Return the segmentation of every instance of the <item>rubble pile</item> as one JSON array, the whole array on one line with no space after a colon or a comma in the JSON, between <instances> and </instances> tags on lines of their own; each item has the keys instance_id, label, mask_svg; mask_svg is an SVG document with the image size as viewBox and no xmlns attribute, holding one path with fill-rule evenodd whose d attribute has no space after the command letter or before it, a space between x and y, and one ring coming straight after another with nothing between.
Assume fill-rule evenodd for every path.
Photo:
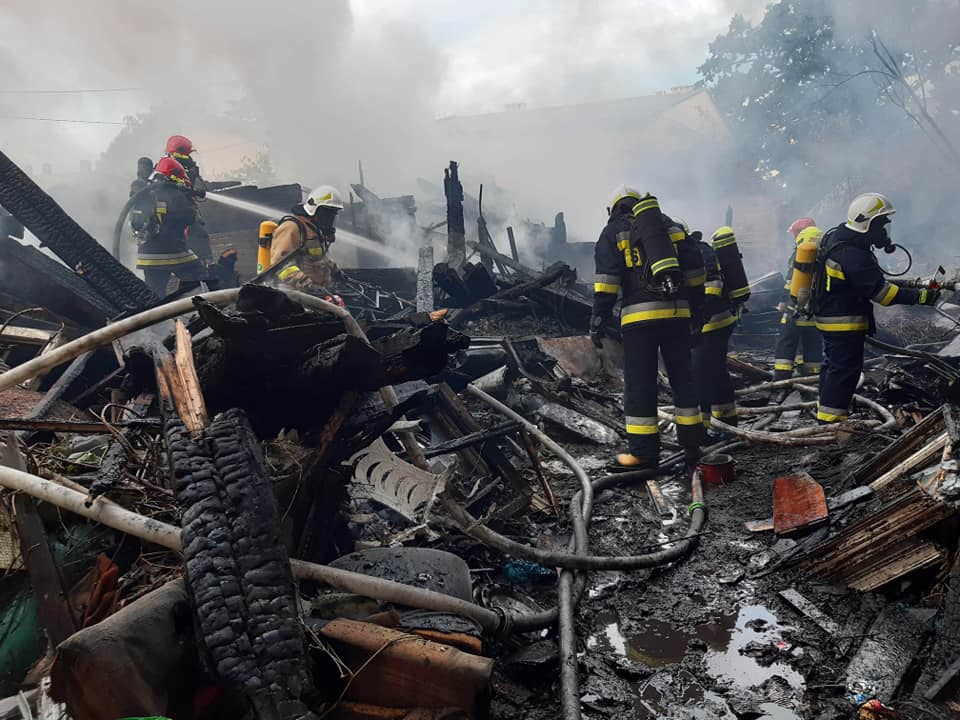
<instances>
[{"instance_id":1,"label":"rubble pile","mask_svg":"<svg viewBox=\"0 0 960 720\"><path fill-rule=\"evenodd\" d=\"M126 717L388 718L429 719L531 717L611 717L940 717L959 708L958 545L960 417L955 360L906 345L925 338L884 336L876 341L849 422L816 425L814 377L772 382L773 298L784 285L779 273L756 280L728 362L737 387L741 425L714 422L708 458L689 468L676 440L666 378L660 380L661 428L668 453L659 470L614 472L607 460L626 437L622 419L623 353L615 341L596 348L588 336L592 292L563 261L536 270L521 261L511 233L510 254L500 253L479 212L477 242L467 242L462 211L450 237L463 260L436 263L426 247L415 270L341 270L334 290L345 304L255 283L161 301L89 237L4 157L0 165L0 201L63 260L65 266L9 237L0 241L0 264L33 263L54 291L48 306L17 287L0 296L5 370L0 376L0 428L5 434L2 464L0 655L8 715L59 712L78 720ZM361 185L353 188L375 219L378 206L412 215L412 199L382 199ZM450 164L446 184L448 205L464 202L456 164Z\"/></svg>"}]
</instances>

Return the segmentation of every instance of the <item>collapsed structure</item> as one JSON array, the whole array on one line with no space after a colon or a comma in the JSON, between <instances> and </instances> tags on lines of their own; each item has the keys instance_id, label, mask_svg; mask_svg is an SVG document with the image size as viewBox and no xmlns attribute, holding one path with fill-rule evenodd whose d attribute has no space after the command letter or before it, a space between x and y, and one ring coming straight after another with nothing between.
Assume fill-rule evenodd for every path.
<instances>
[{"instance_id":1,"label":"collapsed structure","mask_svg":"<svg viewBox=\"0 0 960 720\"><path fill-rule=\"evenodd\" d=\"M772 341L784 279L777 273L756 280L728 362L736 380L741 419L691 476L675 452L656 470L609 473L600 457L621 441L622 354L614 343L597 350L587 337L591 292L564 261L536 269L523 261L512 231L501 253L477 199L475 235L465 219L474 213L455 162L444 171L446 261L434 263L434 222L423 228L418 268L342 268L337 289L347 308L298 292L254 284L162 301L0 154L0 203L61 261L7 236L1 239L4 374L0 374L0 428L7 433L2 469L5 638L1 638L11 713L61 711L78 720L124 717L403 718L555 717L604 717L630 711L638 717L843 717L925 706L933 714L955 709L960 652L957 630L958 388L959 371L948 344L939 356L882 337L855 400L861 412L840 426L815 425L810 377L772 382ZM397 215L417 227L413 197L381 198L360 183L343 214L348 230L385 244ZM225 206L205 214L215 247L235 246L242 280L255 277L258 217ZM267 189L221 188L240 200L283 209L300 198L298 185ZM665 401L660 410L665 446L675 448L673 417ZM566 243L561 214L550 233L553 248ZM932 327L949 341L956 322Z\"/></svg>"}]
</instances>

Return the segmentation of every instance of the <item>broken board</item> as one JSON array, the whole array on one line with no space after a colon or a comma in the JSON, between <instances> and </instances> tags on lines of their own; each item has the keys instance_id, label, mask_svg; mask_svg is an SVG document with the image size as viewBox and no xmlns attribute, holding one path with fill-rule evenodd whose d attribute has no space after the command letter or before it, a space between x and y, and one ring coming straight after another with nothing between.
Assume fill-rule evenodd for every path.
<instances>
[{"instance_id":1,"label":"broken board","mask_svg":"<svg viewBox=\"0 0 960 720\"><path fill-rule=\"evenodd\" d=\"M774 482L773 493L774 515L774 530L779 535L790 535L806 528L814 527L825 522L829 516L825 496L822 486L806 473L778 477Z\"/></svg>"},{"instance_id":2,"label":"broken board","mask_svg":"<svg viewBox=\"0 0 960 720\"><path fill-rule=\"evenodd\" d=\"M930 629L930 620L936 613L936 609L914 608L892 602L881 613L869 629L859 649L848 665L845 686L851 687L887 703L895 693Z\"/></svg>"}]
</instances>

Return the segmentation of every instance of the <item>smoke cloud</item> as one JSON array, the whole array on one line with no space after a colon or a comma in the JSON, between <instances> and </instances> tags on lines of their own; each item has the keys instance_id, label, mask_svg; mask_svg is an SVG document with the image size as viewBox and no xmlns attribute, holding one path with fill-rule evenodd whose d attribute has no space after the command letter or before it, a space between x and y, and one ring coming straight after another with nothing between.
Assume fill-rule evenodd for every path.
<instances>
[{"instance_id":1,"label":"smoke cloud","mask_svg":"<svg viewBox=\"0 0 960 720\"><path fill-rule=\"evenodd\" d=\"M421 192L417 177L438 184L448 160L458 159L466 192L475 197L481 181L488 190L484 208L497 242L506 248L503 225L530 218L551 224L556 211L564 211L570 240L593 241L602 226L610 188L624 181L658 194L665 209L708 233L722 223L728 202L734 205L736 229L766 241L753 272L780 267L784 246L782 217L816 208L822 225L836 224L850 196L874 181L902 208L897 224L906 232L939 233L927 220L943 210L944 185L957 187L946 155L897 108L879 100L876 86L867 75L834 91L854 94L866 110L864 126L798 151L780 170L788 187L760 184L709 107L686 102L689 93L655 94L693 81L711 40L726 29L735 12L759 22L766 0L689 0L670 3L634 0L599 5L581 0L494 0L475 6L431 0L323 0L285 0L273 3L101 0L89 3L49 0L41 12L26 3L5 3L0 11L6 39L0 57L5 90L116 88L120 93L0 95L0 117L6 152L29 168L79 221L103 240L108 237L140 154L158 157L168 134L220 133L227 147L238 138L268 150L278 182L333 183L346 191L362 159L368 186L383 196L416 193L423 226L436 219L437 199ZM905 51L951 41L958 0L872 2L835 0L827 4L837 21L836 37L865 37L872 28ZM926 92L930 111L956 138L958 71L950 71L933 84L917 79ZM55 124L8 119L23 116L119 121L125 116L140 116L119 133L116 125ZM199 148L201 166L211 167L223 149L213 141ZM419 230L407 228L400 234L406 247L421 242ZM52 164L52 177L44 181L42 163Z\"/></svg>"}]
</instances>

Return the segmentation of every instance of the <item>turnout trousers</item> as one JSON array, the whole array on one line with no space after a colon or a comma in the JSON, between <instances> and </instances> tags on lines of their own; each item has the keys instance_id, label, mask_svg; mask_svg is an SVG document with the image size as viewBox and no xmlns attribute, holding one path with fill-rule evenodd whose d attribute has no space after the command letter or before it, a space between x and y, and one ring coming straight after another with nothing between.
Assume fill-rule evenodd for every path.
<instances>
[{"instance_id":1,"label":"turnout trousers","mask_svg":"<svg viewBox=\"0 0 960 720\"><path fill-rule=\"evenodd\" d=\"M195 259L189 262L173 265L165 265L142 267L145 283L157 296L162 298L166 296L166 291L171 273L179 279L181 289L187 289L198 286L204 277L204 268L199 260Z\"/></svg>"},{"instance_id":2,"label":"turnout trousers","mask_svg":"<svg viewBox=\"0 0 960 720\"><path fill-rule=\"evenodd\" d=\"M854 331L844 332L831 332L821 331L824 345L824 362L819 382L819 402L817 410L817 419L822 423L841 422L849 418L849 409L864 364L864 348L866 333Z\"/></svg>"},{"instance_id":3,"label":"turnout trousers","mask_svg":"<svg viewBox=\"0 0 960 720\"><path fill-rule=\"evenodd\" d=\"M789 379L793 374L799 347L802 360L801 375L815 375L820 373L823 356L823 342L813 320L797 320L789 310L782 317L775 353L774 380Z\"/></svg>"},{"instance_id":4,"label":"turnout trousers","mask_svg":"<svg viewBox=\"0 0 960 720\"><path fill-rule=\"evenodd\" d=\"M658 414L658 355L662 356L673 395L678 441L685 449L696 450L703 440L703 425L694 383L689 340L689 319L679 318L635 323L622 327L622 340L624 352L624 405L626 429L629 437L630 454L640 458L655 460L659 457L660 444Z\"/></svg>"},{"instance_id":5,"label":"turnout trousers","mask_svg":"<svg viewBox=\"0 0 960 720\"><path fill-rule=\"evenodd\" d=\"M696 389L704 424L708 425L711 417L716 418L727 424L736 425L738 420L734 388L727 365L728 344L736 326L732 325L702 333L700 344L692 349L692 362Z\"/></svg>"}]
</instances>

